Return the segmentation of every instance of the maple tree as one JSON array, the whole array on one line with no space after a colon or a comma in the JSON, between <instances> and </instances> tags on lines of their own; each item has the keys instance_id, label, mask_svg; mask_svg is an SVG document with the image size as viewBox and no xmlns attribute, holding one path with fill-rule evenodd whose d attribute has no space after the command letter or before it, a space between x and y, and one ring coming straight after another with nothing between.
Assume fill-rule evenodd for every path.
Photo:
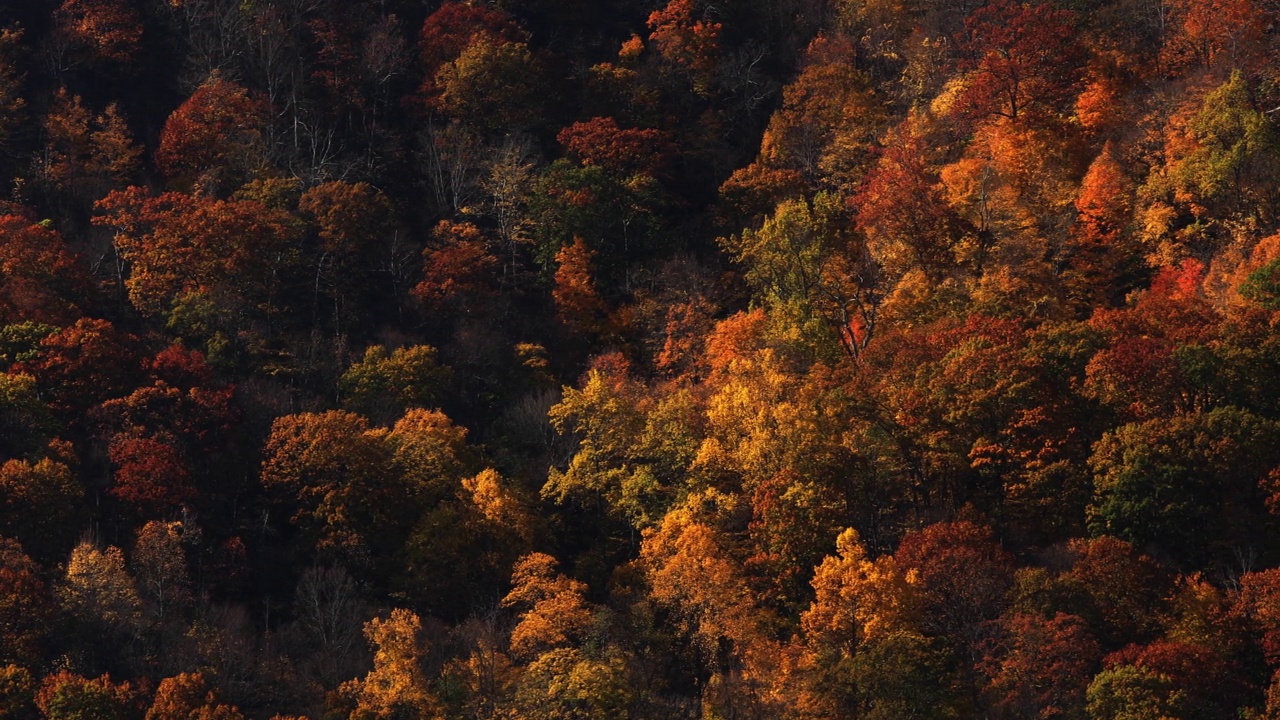
<instances>
[{"instance_id":1,"label":"maple tree","mask_svg":"<svg viewBox=\"0 0 1280 720\"><path fill-rule=\"evenodd\" d=\"M512 578L512 589L503 600L504 606L525 608L518 625L511 632L511 651L513 656L531 658L560 646L571 645L584 639L591 627L591 612L583 597L586 589L585 585L556 572L556 563L553 557L536 553L521 558L515 566Z\"/></svg>"},{"instance_id":2,"label":"maple tree","mask_svg":"<svg viewBox=\"0 0 1280 720\"><path fill-rule=\"evenodd\" d=\"M672 66L687 74L695 91L700 94L710 93L720 50L720 35L724 26L707 16L706 8L694 0L671 0L662 9L656 10L649 15L647 23L651 31L648 38L662 58Z\"/></svg>"},{"instance_id":3,"label":"maple tree","mask_svg":"<svg viewBox=\"0 0 1280 720\"><path fill-rule=\"evenodd\" d=\"M598 117L587 121L575 123L561 130L556 139L568 149L569 153L585 165L598 165L623 176L642 174L657 178L665 177L673 152L669 135L657 129L621 128L614 118Z\"/></svg>"},{"instance_id":4,"label":"maple tree","mask_svg":"<svg viewBox=\"0 0 1280 720\"><path fill-rule=\"evenodd\" d=\"M119 394L130 385L136 375L136 359L132 336L119 330L108 320L81 317L74 323L44 337L40 342L40 349L36 357L16 364L14 370L27 373L36 378L37 385L51 389L49 405L58 413L81 413L89 407Z\"/></svg>"},{"instance_id":5,"label":"maple tree","mask_svg":"<svg viewBox=\"0 0 1280 720\"><path fill-rule=\"evenodd\" d=\"M1223 66L1234 69L1252 67L1261 60L1263 38L1267 21L1267 10L1250 0L1179 0L1171 4L1169 11L1174 28L1161 50L1161 59L1172 70L1179 71L1195 65L1206 67Z\"/></svg>"},{"instance_id":6,"label":"maple tree","mask_svg":"<svg viewBox=\"0 0 1280 720\"><path fill-rule=\"evenodd\" d=\"M1079 213L1071 242L1066 252L1068 290L1085 307L1090 308L1112 304L1124 294L1128 279L1140 272L1139 249L1126 235L1127 226L1132 220L1134 187L1115 154L1115 148L1109 141L1084 175L1075 205Z\"/></svg>"},{"instance_id":7,"label":"maple tree","mask_svg":"<svg viewBox=\"0 0 1280 720\"><path fill-rule=\"evenodd\" d=\"M0 246L0 271L5 275L0 287L0 309L6 322L14 324L29 321L44 323L69 324L80 318L80 305L92 298L91 283L83 266L58 232L48 223L39 223L18 214L0 215L0 232L4 239Z\"/></svg>"},{"instance_id":8,"label":"maple tree","mask_svg":"<svg viewBox=\"0 0 1280 720\"><path fill-rule=\"evenodd\" d=\"M915 571L922 605L922 617L926 627L956 636L975 645L984 622L995 618L1001 613L1007 591L1012 582L1010 558L995 542L989 529L967 521L932 525L905 537L894 556L896 562L906 571Z\"/></svg>"},{"instance_id":9,"label":"maple tree","mask_svg":"<svg viewBox=\"0 0 1280 720\"><path fill-rule=\"evenodd\" d=\"M951 248L967 230L947 205L938 174L928 163L925 141L916 125L909 122L889 136L879 159L855 197L858 227L866 234L871 251L890 276L897 278L916 267L934 282L940 281L952 258Z\"/></svg>"},{"instance_id":10,"label":"maple tree","mask_svg":"<svg viewBox=\"0 0 1280 720\"><path fill-rule=\"evenodd\" d=\"M409 291L433 313L442 316L470 312L492 296L495 272L500 262L489 249L489 245L479 228L471 224L442 221L432 233L442 244L437 247L429 247L423 250L423 279Z\"/></svg>"}]
</instances>

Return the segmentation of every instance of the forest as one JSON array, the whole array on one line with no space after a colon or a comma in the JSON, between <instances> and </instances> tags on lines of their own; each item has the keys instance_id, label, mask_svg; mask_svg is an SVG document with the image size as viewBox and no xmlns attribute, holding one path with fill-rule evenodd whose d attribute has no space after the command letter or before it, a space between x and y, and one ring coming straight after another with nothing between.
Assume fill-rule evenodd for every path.
<instances>
[{"instance_id":1,"label":"forest","mask_svg":"<svg viewBox=\"0 0 1280 720\"><path fill-rule=\"evenodd\" d=\"M1277 720L1280 712L1280 0L0 0L0 720Z\"/></svg>"}]
</instances>

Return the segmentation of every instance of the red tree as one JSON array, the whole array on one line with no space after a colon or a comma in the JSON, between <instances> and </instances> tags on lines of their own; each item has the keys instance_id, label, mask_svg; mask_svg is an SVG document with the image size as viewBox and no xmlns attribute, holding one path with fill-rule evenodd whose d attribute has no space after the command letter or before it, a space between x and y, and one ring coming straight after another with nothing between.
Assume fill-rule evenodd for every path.
<instances>
[{"instance_id":1,"label":"red tree","mask_svg":"<svg viewBox=\"0 0 1280 720\"><path fill-rule=\"evenodd\" d=\"M167 177L195 181L208 172L218 174L243 172L262 164L262 154L260 129L265 121L266 107L261 101L249 95L248 91L214 73L180 106L166 120L156 154L156 164Z\"/></svg>"},{"instance_id":2,"label":"red tree","mask_svg":"<svg viewBox=\"0 0 1280 720\"><path fill-rule=\"evenodd\" d=\"M191 484L187 463L171 440L122 435L114 437L109 447L109 457L115 468L113 485L110 491L112 495L144 511L169 511L195 497L195 491Z\"/></svg>"},{"instance_id":3,"label":"red tree","mask_svg":"<svg viewBox=\"0 0 1280 720\"><path fill-rule=\"evenodd\" d=\"M642 174L657 178L664 177L674 148L668 133L656 129L620 128L613 118L597 117L584 122L578 122L561 130L556 139L583 165L597 165L623 176Z\"/></svg>"},{"instance_id":4,"label":"red tree","mask_svg":"<svg viewBox=\"0 0 1280 720\"><path fill-rule=\"evenodd\" d=\"M934 631L954 635L963 642L975 643L983 623L998 616L1013 578L1011 557L999 546L989 528L966 521L939 523L906 535L893 557L904 571L917 573L923 606L922 618Z\"/></svg>"},{"instance_id":5,"label":"red tree","mask_svg":"<svg viewBox=\"0 0 1280 720\"><path fill-rule=\"evenodd\" d=\"M974 12L965 22L965 31L959 41L960 48L967 55L966 66L972 70L972 75L956 109L968 117L977 118L994 115L1016 120L1030 112L1055 108L1071 98L1081 71L1082 52L1075 40L1074 17L1070 11L1056 9L1049 3L1023 3L1016 0L995 0Z\"/></svg>"}]
</instances>

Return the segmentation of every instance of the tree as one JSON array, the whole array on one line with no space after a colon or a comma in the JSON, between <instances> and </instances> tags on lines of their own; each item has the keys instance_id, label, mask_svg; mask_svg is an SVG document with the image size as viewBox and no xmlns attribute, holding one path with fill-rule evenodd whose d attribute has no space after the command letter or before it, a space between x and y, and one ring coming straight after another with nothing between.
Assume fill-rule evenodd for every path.
<instances>
[{"instance_id":1,"label":"tree","mask_svg":"<svg viewBox=\"0 0 1280 720\"><path fill-rule=\"evenodd\" d=\"M136 12L125 0L64 0L54 12L56 41L85 49L91 58L121 65L131 62L138 52L144 28Z\"/></svg>"},{"instance_id":2,"label":"tree","mask_svg":"<svg viewBox=\"0 0 1280 720\"><path fill-rule=\"evenodd\" d=\"M23 47L24 30L15 23L0 28L0 147L11 152L14 133L18 130L24 118L27 103L23 95L23 87L25 76L19 65L20 59L27 56L30 51Z\"/></svg>"},{"instance_id":3,"label":"tree","mask_svg":"<svg viewBox=\"0 0 1280 720\"><path fill-rule=\"evenodd\" d=\"M942 720L969 716L954 666L954 657L940 642L909 631L899 631L864 649L851 664L850 673L855 689L854 706L858 717L881 720L909 717Z\"/></svg>"},{"instance_id":4,"label":"tree","mask_svg":"<svg viewBox=\"0 0 1280 720\"><path fill-rule=\"evenodd\" d=\"M79 318L83 304L92 300L92 282L78 258L48 221L36 223L26 216L4 213L0 218L0 271L3 275L0 285L0 319L6 323L20 323L26 321L64 325L70 324Z\"/></svg>"},{"instance_id":5,"label":"tree","mask_svg":"<svg viewBox=\"0 0 1280 720\"><path fill-rule=\"evenodd\" d=\"M1251 0L1174 0L1167 11L1173 29L1160 52L1161 62L1172 72L1185 72L1195 66L1207 68L1224 67L1234 70L1246 69L1253 70L1265 61L1264 39L1268 22L1268 12Z\"/></svg>"},{"instance_id":6,"label":"tree","mask_svg":"<svg viewBox=\"0 0 1280 720\"><path fill-rule=\"evenodd\" d=\"M35 378L28 374L2 373L0 379L0 448L5 458L23 457L36 453L47 445L55 428L50 409L40 398Z\"/></svg>"},{"instance_id":7,"label":"tree","mask_svg":"<svg viewBox=\"0 0 1280 720\"><path fill-rule=\"evenodd\" d=\"M1167 718L1185 717L1186 696L1169 677L1147 669L1130 665L1121 665L1103 672L1096 676L1088 690L1088 709L1091 720L1163 720Z\"/></svg>"},{"instance_id":8,"label":"tree","mask_svg":"<svg viewBox=\"0 0 1280 720\"><path fill-rule=\"evenodd\" d=\"M247 90L215 72L181 105L166 119L156 154L157 165L166 176L185 185L236 187L264 163L261 130L267 109L261 101L249 95Z\"/></svg>"},{"instance_id":9,"label":"tree","mask_svg":"<svg viewBox=\"0 0 1280 720\"><path fill-rule=\"evenodd\" d=\"M1189 713L1205 717L1229 717L1247 702L1242 695L1247 691L1233 671L1231 660L1220 656L1210 648L1199 645L1162 639L1145 645L1132 645L1107 657L1106 662L1109 667L1132 666L1151 671L1166 677L1184 694L1185 708Z\"/></svg>"},{"instance_id":10,"label":"tree","mask_svg":"<svg viewBox=\"0 0 1280 720\"><path fill-rule=\"evenodd\" d=\"M261 476L263 485L293 509L291 521L302 527L322 551L359 566L368 563L374 547L395 547L417 505L405 501L410 499L398 475L393 470L391 448L387 445L385 431L371 429L366 419L351 412L331 411L319 414L307 413L276 418L265 445Z\"/></svg>"},{"instance_id":11,"label":"tree","mask_svg":"<svg viewBox=\"0 0 1280 720\"><path fill-rule=\"evenodd\" d=\"M817 185L834 186L844 189L855 187L874 160L875 143L888 120L881 97L877 94L858 57L859 48L851 37L821 34L806 49L802 72L783 89L782 107L772 115L762 138L758 162L770 168L791 170L800 173L805 180L798 189ZM760 174L759 181L768 177Z\"/></svg>"},{"instance_id":12,"label":"tree","mask_svg":"<svg viewBox=\"0 0 1280 720\"><path fill-rule=\"evenodd\" d=\"M208 687L202 673L184 673L161 680L156 689L154 699L145 716L145 720L242 720L243 716L236 707L220 703L214 690Z\"/></svg>"},{"instance_id":13,"label":"tree","mask_svg":"<svg viewBox=\"0 0 1280 720\"><path fill-rule=\"evenodd\" d=\"M144 512L165 512L195 500L196 492L191 481L189 464L171 437L142 437L121 433L113 437L108 449L109 459L115 467L113 484L109 491L112 495Z\"/></svg>"},{"instance_id":14,"label":"tree","mask_svg":"<svg viewBox=\"0 0 1280 720\"><path fill-rule=\"evenodd\" d=\"M569 154L584 165L598 165L622 177L640 174L659 179L667 176L674 148L669 134L657 129L621 128L615 119L610 117L596 117L587 121L577 122L561 130L557 136L557 141L568 150Z\"/></svg>"},{"instance_id":15,"label":"tree","mask_svg":"<svg viewBox=\"0 0 1280 720\"><path fill-rule=\"evenodd\" d=\"M60 416L78 423L83 422L85 410L110 398L125 394L135 381L138 371L134 337L118 329L110 321L93 318L82 318L42 339L37 357L15 364L13 371L28 373L36 378L38 387L47 392L50 407Z\"/></svg>"},{"instance_id":16,"label":"tree","mask_svg":"<svg viewBox=\"0 0 1280 720\"><path fill-rule=\"evenodd\" d=\"M114 684L107 674L91 680L64 670L45 677L36 696L36 703L43 717L49 720L126 720L139 714L139 692L128 682Z\"/></svg>"},{"instance_id":17,"label":"tree","mask_svg":"<svg viewBox=\"0 0 1280 720\"><path fill-rule=\"evenodd\" d=\"M729 682L751 698L756 698L776 670L779 649L763 632L764 613L755 604L739 563L731 553L727 537L707 521L714 521L716 513L729 511L734 498L710 490L689 496L682 505L668 512L657 527L645 530L639 555L651 587L650 596L655 603L673 612L681 630L693 635L695 646L711 667L723 667L721 681Z\"/></svg>"},{"instance_id":18,"label":"tree","mask_svg":"<svg viewBox=\"0 0 1280 720\"><path fill-rule=\"evenodd\" d=\"M541 491L542 497L584 508L600 508L611 517L625 520L639 529L658 522L680 490L701 441L699 408L687 394L677 393L661 399L646 398L646 388L630 375L630 370L617 354L600 357L577 388L565 388L561 401L551 408L547 417L556 432L576 443L566 468L552 467Z\"/></svg>"},{"instance_id":19,"label":"tree","mask_svg":"<svg viewBox=\"0 0 1280 720\"><path fill-rule=\"evenodd\" d=\"M365 625L365 635L374 651L374 668L361 680L351 680L341 686L340 691L356 701L350 716L353 720L394 720L398 718L423 718L435 716L439 713L438 702L431 693L420 663L427 649L421 635L423 627L417 615L405 609L395 609L385 618L375 618Z\"/></svg>"},{"instance_id":20,"label":"tree","mask_svg":"<svg viewBox=\"0 0 1280 720\"><path fill-rule=\"evenodd\" d=\"M591 629L593 617L591 609L584 599L586 585L558 573L556 559L541 553L533 553L523 557L516 563L511 580L512 590L501 600L504 607L522 608L518 623L512 631L510 642L511 654L517 658L531 659L559 647L572 646L582 643Z\"/></svg>"},{"instance_id":21,"label":"tree","mask_svg":"<svg viewBox=\"0 0 1280 720\"><path fill-rule=\"evenodd\" d=\"M518 718L544 718L548 720L622 720L632 717L632 702L637 692L628 675L624 659L615 655L593 657L574 648L561 648L545 653L527 666L516 690L513 704Z\"/></svg>"},{"instance_id":22,"label":"tree","mask_svg":"<svg viewBox=\"0 0 1280 720\"><path fill-rule=\"evenodd\" d=\"M1030 114L1051 118L1055 110L1072 97L1081 70L1081 51L1075 40L1074 15L1047 3L1022 3L1015 0L996 0L981 7L967 18L959 45L966 58L964 66L971 72L954 109L963 116L974 118L996 115L1016 121Z\"/></svg>"},{"instance_id":23,"label":"tree","mask_svg":"<svg viewBox=\"0 0 1280 720\"><path fill-rule=\"evenodd\" d=\"M294 595L294 613L310 644L309 658L317 668L317 676L327 686L333 686L351 675L350 670L358 667L363 646L362 626L368 610L361 599L354 579L340 567L326 567L316 565L303 572Z\"/></svg>"},{"instance_id":24,"label":"tree","mask_svg":"<svg viewBox=\"0 0 1280 720\"><path fill-rule=\"evenodd\" d=\"M694 0L671 0L663 8L650 13L647 23L651 31L648 39L660 56L669 66L685 75L696 93L707 96L712 92L717 64L720 59L720 37L723 25L710 19L708 11Z\"/></svg>"},{"instance_id":25,"label":"tree","mask_svg":"<svg viewBox=\"0 0 1280 720\"><path fill-rule=\"evenodd\" d=\"M1238 221L1272 224L1280 211L1280 199L1276 194L1276 159L1280 150L1280 139L1269 117L1253 105L1250 81L1244 73L1235 70L1226 81L1201 97L1192 96L1166 124L1164 135L1164 164L1152 170L1139 192L1142 235L1162 263L1172 265L1189 254L1209 252L1218 249Z\"/></svg>"},{"instance_id":26,"label":"tree","mask_svg":"<svg viewBox=\"0 0 1280 720\"><path fill-rule=\"evenodd\" d=\"M490 251L487 240L479 228L469 223L458 223L442 220L433 231L433 236L441 244L423 249L423 280L409 291L436 317L447 317L470 313L481 307L483 302L493 295L496 283L495 272L500 262Z\"/></svg>"},{"instance_id":27,"label":"tree","mask_svg":"<svg viewBox=\"0 0 1280 720\"><path fill-rule=\"evenodd\" d=\"M143 598L153 606L157 621L164 622L167 615L189 603L192 599L186 556L183 546L182 523L176 522L150 521L139 530L133 550L131 565Z\"/></svg>"},{"instance_id":28,"label":"tree","mask_svg":"<svg viewBox=\"0 0 1280 720\"><path fill-rule=\"evenodd\" d=\"M420 33L423 65L424 83L420 93L425 99L431 99L440 89L436 82L437 74L443 66L456 60L472 43L478 36L486 38L493 42L520 42L526 39L526 34L511 17L497 8L450 1L443 3L425 19Z\"/></svg>"},{"instance_id":29,"label":"tree","mask_svg":"<svg viewBox=\"0 0 1280 720\"><path fill-rule=\"evenodd\" d=\"M556 305L558 318L567 327L579 333L593 335L603 332L606 326L607 308L597 292L593 274L592 260L596 254L581 237L576 237L573 243L562 247L556 257L557 266L553 296Z\"/></svg>"},{"instance_id":30,"label":"tree","mask_svg":"<svg viewBox=\"0 0 1280 720\"><path fill-rule=\"evenodd\" d=\"M443 65L436 75L435 82L441 89L434 105L444 114L462 121L465 126L487 133L534 126L541 116L544 82L538 60L524 42L501 42L481 34L473 36L465 50L454 60Z\"/></svg>"},{"instance_id":31,"label":"tree","mask_svg":"<svg viewBox=\"0 0 1280 720\"><path fill-rule=\"evenodd\" d=\"M54 617L50 593L41 577L41 568L27 556L18 541L0 536L0 663L18 663L24 666L34 666L40 662L50 634Z\"/></svg>"},{"instance_id":32,"label":"tree","mask_svg":"<svg viewBox=\"0 0 1280 720\"><path fill-rule=\"evenodd\" d=\"M35 700L37 685L30 671L19 665L9 664L0 667L0 714L13 720L35 720L39 717L36 711Z\"/></svg>"},{"instance_id":33,"label":"tree","mask_svg":"<svg viewBox=\"0 0 1280 720\"><path fill-rule=\"evenodd\" d=\"M134 178L139 168L142 150L133 140L127 124L114 104L109 104L101 115L94 116L83 105L80 96L69 95L65 88L60 88L43 122L45 146L42 156L37 159L37 170L41 179L52 188L83 202L91 203L112 190L121 187Z\"/></svg>"},{"instance_id":34,"label":"tree","mask_svg":"<svg viewBox=\"0 0 1280 720\"><path fill-rule=\"evenodd\" d=\"M298 201L298 211L313 224L318 237L316 277L318 291L322 280L333 302L334 334L340 333L360 314L358 300L370 274L380 266L380 245L391 226L391 207L386 197L367 183L352 183L333 181L308 189Z\"/></svg>"},{"instance_id":35,"label":"tree","mask_svg":"<svg viewBox=\"0 0 1280 720\"><path fill-rule=\"evenodd\" d=\"M826 557L815 570L812 581L815 597L812 604L800 619L803 636L813 652L830 664L853 657L864 644L879 642L898 632L914 630L920 621L920 598L913 579L900 569L892 556L884 556L874 561L869 559L856 531L851 528L843 531L836 540L837 554Z\"/></svg>"},{"instance_id":36,"label":"tree","mask_svg":"<svg viewBox=\"0 0 1280 720\"><path fill-rule=\"evenodd\" d=\"M402 416L411 408L424 409L439 402L444 394L443 389L451 374L448 368L440 365L436 349L426 344L399 348L389 352L385 346L372 346L367 348L362 359L349 367L338 382L345 407L366 416L379 423L388 423Z\"/></svg>"},{"instance_id":37,"label":"tree","mask_svg":"<svg viewBox=\"0 0 1280 720\"><path fill-rule=\"evenodd\" d=\"M1012 583L1012 559L996 542L990 529L967 521L939 523L906 535L894 556L896 562L905 572L916 572L921 600L922 621L926 629L953 636L973 649L986 621L994 619L1002 612L1006 594Z\"/></svg>"},{"instance_id":38,"label":"tree","mask_svg":"<svg viewBox=\"0 0 1280 720\"><path fill-rule=\"evenodd\" d=\"M1170 580L1165 571L1150 558L1136 551L1132 545L1116 538L1103 536L1090 539L1075 539L1068 544L1073 561L1071 569L1060 577L1065 595L1080 593L1087 599L1083 607L1057 609L1075 610L1088 619L1099 641L1108 649L1115 649L1129 643L1148 641L1159 631L1158 618L1170 594Z\"/></svg>"},{"instance_id":39,"label":"tree","mask_svg":"<svg viewBox=\"0 0 1280 720\"><path fill-rule=\"evenodd\" d=\"M1100 664L1101 650L1082 619L1076 616L1059 613L1051 618L1021 614L1008 615L1003 618L1000 634L987 644L980 670L988 678L982 692L986 705L996 718L1040 717L1067 720L1085 720L1086 691Z\"/></svg>"},{"instance_id":40,"label":"tree","mask_svg":"<svg viewBox=\"0 0 1280 720\"><path fill-rule=\"evenodd\" d=\"M1089 509L1089 526L1095 534L1115 535L1142 547L1157 548L1185 566L1197 566L1214 557L1229 557L1232 548L1239 547L1258 525L1259 482L1280 460L1273 449L1280 440L1280 425L1235 408L1219 408L1209 412L1193 413L1123 426L1105 435L1097 444L1090 462L1095 474L1095 500Z\"/></svg>"},{"instance_id":41,"label":"tree","mask_svg":"<svg viewBox=\"0 0 1280 720\"><path fill-rule=\"evenodd\" d=\"M833 195L820 192L810 203L804 200L784 201L758 231L744 230L741 235L721 242L746 269L746 278L769 305L790 308L799 315L800 323L811 316L827 326L850 359L858 360L874 336L885 291L880 266L861 234L852 227L851 218Z\"/></svg>"},{"instance_id":42,"label":"tree","mask_svg":"<svg viewBox=\"0 0 1280 720\"><path fill-rule=\"evenodd\" d=\"M386 440L392 449L395 466L405 479L409 499L418 507L429 507L442 498L454 496L460 488L461 481L470 467L472 460L466 446L467 429L453 423L451 419L439 410L410 409L393 427Z\"/></svg>"},{"instance_id":43,"label":"tree","mask_svg":"<svg viewBox=\"0 0 1280 720\"><path fill-rule=\"evenodd\" d=\"M889 134L875 166L869 171L863 184L854 197L857 227L866 235L870 251L887 275L886 292L896 280L912 269L920 269L932 283L939 283L956 262L952 250L968 230L946 201L940 177L928 162L929 148L917 121L910 118L901 127Z\"/></svg>"},{"instance_id":44,"label":"tree","mask_svg":"<svg viewBox=\"0 0 1280 720\"><path fill-rule=\"evenodd\" d=\"M233 298L239 306L226 309L241 312L252 310L269 314L281 297L280 276L295 263L300 226L291 214L255 199L220 199L169 192L152 198L143 188L133 187L112 193L94 205L100 214L93 219L95 224L113 229L116 250L129 267L129 278L121 278L132 304L145 314L153 316L168 312L180 301L204 294L218 297L224 303Z\"/></svg>"},{"instance_id":45,"label":"tree","mask_svg":"<svg viewBox=\"0 0 1280 720\"><path fill-rule=\"evenodd\" d=\"M1074 300L1083 308L1114 305L1132 284L1132 279L1140 269L1138 248L1129 239L1126 232L1133 215L1133 185L1119 162L1114 146L1108 142L1085 174L1075 206L1079 214L1064 256L1067 267L1065 283Z\"/></svg>"},{"instance_id":46,"label":"tree","mask_svg":"<svg viewBox=\"0 0 1280 720\"><path fill-rule=\"evenodd\" d=\"M129 633L140 619L141 602L133 578L126 572L123 553L117 548L111 547L101 550L87 542L82 542L73 549L67 565L65 577L56 590L60 605L70 616L87 627L103 628L116 637Z\"/></svg>"},{"instance_id":47,"label":"tree","mask_svg":"<svg viewBox=\"0 0 1280 720\"><path fill-rule=\"evenodd\" d=\"M74 523L78 514L78 504L84 495L84 490L69 467L59 455L69 449L56 445L50 448L52 457L43 457L36 461L10 459L0 466L0 534L18 538L38 557L53 558L66 552L68 541L78 529Z\"/></svg>"},{"instance_id":48,"label":"tree","mask_svg":"<svg viewBox=\"0 0 1280 720\"><path fill-rule=\"evenodd\" d=\"M1139 420L1209 409L1221 401L1194 381L1208 373L1195 367L1197 358L1204 355L1198 348L1212 345L1222 318L1201 290L1203 266L1198 261L1188 260L1179 267L1164 268L1153 280L1150 287L1129 307L1122 310L1098 309L1089 324L1107 335L1108 345L1100 349L1088 363L1084 389L1086 393L1117 411L1122 419Z\"/></svg>"}]
</instances>

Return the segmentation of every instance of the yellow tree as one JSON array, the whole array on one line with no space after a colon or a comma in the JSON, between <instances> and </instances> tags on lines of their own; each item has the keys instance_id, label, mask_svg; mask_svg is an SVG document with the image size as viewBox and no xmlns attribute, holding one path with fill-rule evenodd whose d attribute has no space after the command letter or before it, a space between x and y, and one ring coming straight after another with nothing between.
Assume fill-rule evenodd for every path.
<instances>
[{"instance_id":1,"label":"yellow tree","mask_svg":"<svg viewBox=\"0 0 1280 720\"><path fill-rule=\"evenodd\" d=\"M523 608L519 622L512 631L510 645L513 657L529 659L555 648L575 645L585 639L592 626L592 611L584 598L585 584L556 572L556 559L543 553L533 553L520 559L513 570L511 592L501 601L504 607Z\"/></svg>"},{"instance_id":2,"label":"yellow tree","mask_svg":"<svg viewBox=\"0 0 1280 720\"><path fill-rule=\"evenodd\" d=\"M645 531L639 558L648 576L653 601L673 612L683 630L691 635L709 667L717 669L703 701L710 704L709 712L741 712L751 707L760 712L768 706L771 681L778 669L781 647L763 631L767 614L755 604L740 562L735 558L723 532L716 527L718 516L731 515L737 499L712 490L690 496L682 505L669 512L657 527Z\"/></svg>"},{"instance_id":3,"label":"yellow tree","mask_svg":"<svg viewBox=\"0 0 1280 720\"><path fill-rule=\"evenodd\" d=\"M132 629L140 619L141 601L132 577L126 572L123 554L116 546L100 550L89 542L81 542L73 551L67 564L65 577L56 590L60 604L73 618L90 626L102 626L113 632L124 633Z\"/></svg>"},{"instance_id":4,"label":"yellow tree","mask_svg":"<svg viewBox=\"0 0 1280 720\"><path fill-rule=\"evenodd\" d=\"M430 691L427 677L421 665L427 648L422 636L422 622L415 613L404 609L394 609L388 617L374 619L365 625L365 634L374 652L374 668L361 680L347 681L338 690L353 702L350 720L428 720L442 716L440 705Z\"/></svg>"}]
</instances>

